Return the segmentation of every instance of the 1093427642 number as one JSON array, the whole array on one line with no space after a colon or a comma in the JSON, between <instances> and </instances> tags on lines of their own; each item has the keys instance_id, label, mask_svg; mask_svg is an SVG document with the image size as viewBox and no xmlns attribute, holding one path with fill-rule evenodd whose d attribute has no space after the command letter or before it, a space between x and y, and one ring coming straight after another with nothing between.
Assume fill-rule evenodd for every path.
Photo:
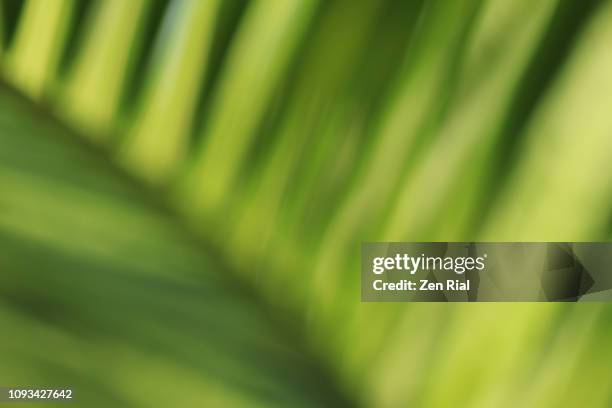
<instances>
[{"instance_id":1,"label":"1093427642 number","mask_svg":"<svg viewBox=\"0 0 612 408\"><path fill-rule=\"evenodd\" d=\"M73 390L69 388L53 389L55 388L4 388L3 396L5 401L9 400L73 400Z\"/></svg>"}]
</instances>

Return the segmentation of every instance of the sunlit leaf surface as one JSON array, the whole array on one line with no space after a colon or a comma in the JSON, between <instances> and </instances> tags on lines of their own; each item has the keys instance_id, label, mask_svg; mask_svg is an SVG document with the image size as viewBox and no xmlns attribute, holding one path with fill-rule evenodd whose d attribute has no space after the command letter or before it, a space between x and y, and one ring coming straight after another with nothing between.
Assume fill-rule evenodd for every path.
<instances>
[{"instance_id":1,"label":"sunlit leaf surface","mask_svg":"<svg viewBox=\"0 0 612 408\"><path fill-rule=\"evenodd\" d=\"M545 240L554 241L608 240L611 236L612 160L612 2L608 0L414 0L408 1L218 0L0 0L0 316L4 327L0 341L0 386L73 385L83 406L332 406L607 407L612 403L611 314L607 304L507 304L366 304L360 302L359 249L361 241Z\"/></svg>"}]
</instances>

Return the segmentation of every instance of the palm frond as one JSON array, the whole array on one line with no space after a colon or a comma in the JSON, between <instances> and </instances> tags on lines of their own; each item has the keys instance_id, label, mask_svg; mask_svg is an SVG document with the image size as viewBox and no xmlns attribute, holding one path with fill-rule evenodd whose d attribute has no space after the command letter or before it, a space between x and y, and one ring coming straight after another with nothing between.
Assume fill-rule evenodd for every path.
<instances>
[{"instance_id":1,"label":"palm frond","mask_svg":"<svg viewBox=\"0 0 612 408\"><path fill-rule=\"evenodd\" d=\"M364 304L359 302L360 241L539 240L596 240L610 237L611 77L612 4L608 1L522 0L430 0L365 2L298 0L279 1L121 0L6 0L1 3L3 89L0 98L0 267L0 313L16 335L0 341L1 357L13 355L0 370L0 382L75 384L84 399L100 406L235 405L507 406L557 406L571 400L595 407L609 404L610 355L597 356L610 336L608 307L601 305L564 306ZM587 379L578 372L592 369L600 375Z\"/></svg>"}]
</instances>

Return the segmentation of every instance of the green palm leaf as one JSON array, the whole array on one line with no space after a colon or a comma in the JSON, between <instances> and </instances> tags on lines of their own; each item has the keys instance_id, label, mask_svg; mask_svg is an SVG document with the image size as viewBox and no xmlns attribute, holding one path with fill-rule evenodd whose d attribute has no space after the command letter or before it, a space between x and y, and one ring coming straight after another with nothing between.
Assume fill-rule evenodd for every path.
<instances>
[{"instance_id":1,"label":"green palm leaf","mask_svg":"<svg viewBox=\"0 0 612 408\"><path fill-rule=\"evenodd\" d=\"M60 386L69 384L77 389L77 398L83 406L177 406L208 405L239 406L332 405L346 403L326 375L329 371L306 352L302 339L268 307L246 286L233 280L231 272L197 241L160 202L137 186L127 175L113 169L102 155L83 145L69 131L30 104L4 89L0 104L1 163L0 168L0 223L2 247L0 266L2 271L1 306L2 320L7 328L0 342L0 383L8 385L42 384Z\"/></svg>"},{"instance_id":2,"label":"green palm leaf","mask_svg":"<svg viewBox=\"0 0 612 408\"><path fill-rule=\"evenodd\" d=\"M510 305L364 304L359 302L359 242L378 240L593 240L610 238L610 193L612 189L611 41L612 5L611 1L441 0L368 2L297 0L212 1L188 0L6 0L1 2L0 185L0 314L5 330L0 340L0 386L73 386L82 406L556 406L565 405L608 406L610 401L610 309L602 305Z\"/></svg>"}]
</instances>

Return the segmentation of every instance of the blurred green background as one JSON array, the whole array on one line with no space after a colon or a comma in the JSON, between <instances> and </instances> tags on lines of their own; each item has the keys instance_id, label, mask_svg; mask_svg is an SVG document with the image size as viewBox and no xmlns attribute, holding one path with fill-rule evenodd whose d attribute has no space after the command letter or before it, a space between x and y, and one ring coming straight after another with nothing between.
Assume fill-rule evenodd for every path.
<instances>
[{"instance_id":1,"label":"blurred green background","mask_svg":"<svg viewBox=\"0 0 612 408\"><path fill-rule=\"evenodd\" d=\"M5 0L1 3L0 171L0 386L74 387L77 407L245 406L502 407L612 407L612 308L604 304L360 304L359 251L361 241L606 241L612 236L612 2L592 0L433 0L411 1L285 0Z\"/></svg>"}]
</instances>

